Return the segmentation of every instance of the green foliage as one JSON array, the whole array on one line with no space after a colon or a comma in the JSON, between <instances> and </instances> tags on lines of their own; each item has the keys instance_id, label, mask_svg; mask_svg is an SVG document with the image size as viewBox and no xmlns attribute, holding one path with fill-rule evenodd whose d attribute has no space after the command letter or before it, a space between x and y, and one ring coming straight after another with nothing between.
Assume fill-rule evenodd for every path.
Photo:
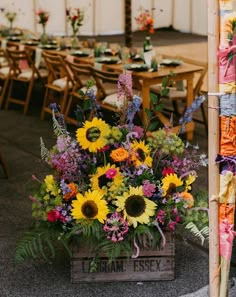
<instances>
[{"instance_id":1,"label":"green foliage","mask_svg":"<svg viewBox=\"0 0 236 297\"><path fill-rule=\"evenodd\" d=\"M209 240L209 227L207 226L203 227L200 231L197 225L195 223L191 222L189 223L184 227L188 230L197 238L200 239L202 245L204 244L205 240Z\"/></svg>"},{"instance_id":2,"label":"green foliage","mask_svg":"<svg viewBox=\"0 0 236 297\"><path fill-rule=\"evenodd\" d=\"M209 228L208 223L209 225L208 206L208 192L206 191L198 191L194 196L195 203L193 208L189 209L185 218L185 229L193 235L198 239L200 240L202 245L209 239Z\"/></svg>"},{"instance_id":3,"label":"green foliage","mask_svg":"<svg viewBox=\"0 0 236 297\"><path fill-rule=\"evenodd\" d=\"M99 253L105 253L108 258L108 263L111 263L123 253L125 253L126 256L129 257L132 255L132 250L130 245L128 241L124 240L124 241L117 242L113 242L109 240L104 239L101 243L97 245L97 251L99 251Z\"/></svg>"},{"instance_id":4,"label":"green foliage","mask_svg":"<svg viewBox=\"0 0 236 297\"><path fill-rule=\"evenodd\" d=\"M53 125L53 129L55 136L58 136L56 137L67 134L66 130L65 130L63 126L62 128L62 124L61 126L56 118L54 110L52 110L52 115Z\"/></svg>"},{"instance_id":5,"label":"green foliage","mask_svg":"<svg viewBox=\"0 0 236 297\"><path fill-rule=\"evenodd\" d=\"M157 247L160 242L160 234L156 228L155 227L151 228L150 226L146 225L138 225L137 228L135 228L133 236L134 238L137 242L138 246L143 247L150 247L154 248Z\"/></svg>"},{"instance_id":6,"label":"green foliage","mask_svg":"<svg viewBox=\"0 0 236 297\"><path fill-rule=\"evenodd\" d=\"M42 160L46 160L45 161L48 159L49 155L49 151L46 147L42 138L43 137L40 137L40 141L41 155Z\"/></svg>"},{"instance_id":7,"label":"green foliage","mask_svg":"<svg viewBox=\"0 0 236 297\"><path fill-rule=\"evenodd\" d=\"M39 227L35 225L27 232L24 235L16 244L15 259L15 263L18 264L22 263L23 261L32 259L40 261L51 262L55 259L56 251L58 247L58 243L60 242L70 255L70 250L67 242L61 238L58 241L59 232L56 230L48 227L48 228Z\"/></svg>"}]
</instances>

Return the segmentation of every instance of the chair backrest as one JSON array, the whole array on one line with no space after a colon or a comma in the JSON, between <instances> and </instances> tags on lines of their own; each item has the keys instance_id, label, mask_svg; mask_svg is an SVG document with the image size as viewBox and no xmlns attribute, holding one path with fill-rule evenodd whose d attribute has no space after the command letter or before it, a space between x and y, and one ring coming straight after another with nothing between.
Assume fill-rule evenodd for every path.
<instances>
[{"instance_id":1,"label":"chair backrest","mask_svg":"<svg viewBox=\"0 0 236 297\"><path fill-rule=\"evenodd\" d=\"M30 69L32 72L32 76L34 79L34 74L37 74L38 78L40 75L34 64L33 59L33 50L27 49L21 50L14 48L7 48L6 52L9 60L9 63L11 71L11 75L12 77L16 77L21 73L22 73L24 69Z\"/></svg>"},{"instance_id":2,"label":"chair backrest","mask_svg":"<svg viewBox=\"0 0 236 297\"><path fill-rule=\"evenodd\" d=\"M9 62L9 58L6 51L4 49L0 48L0 68L9 66L10 60Z\"/></svg>"},{"instance_id":3,"label":"chair backrest","mask_svg":"<svg viewBox=\"0 0 236 297\"><path fill-rule=\"evenodd\" d=\"M48 77L48 82L49 84L56 80L61 78L65 78L66 79L68 84L73 82L72 78L66 66L66 64L65 60L61 55L47 52L45 51L43 51L42 56L44 59L49 72Z\"/></svg>"},{"instance_id":4,"label":"chair backrest","mask_svg":"<svg viewBox=\"0 0 236 297\"><path fill-rule=\"evenodd\" d=\"M69 68L69 72L71 72L73 81L73 92L75 92L85 86L88 80L91 80L92 76L92 67L88 64L83 64L80 62L75 60L74 62L67 60L65 60L66 63Z\"/></svg>"},{"instance_id":5,"label":"chair backrest","mask_svg":"<svg viewBox=\"0 0 236 297\"><path fill-rule=\"evenodd\" d=\"M92 75L96 83L97 89L97 99L100 100L104 99L106 96L110 94L108 90L107 84L113 85L113 87L117 89L117 85L119 78L120 73L118 72L113 72L105 71L92 67Z\"/></svg>"},{"instance_id":6,"label":"chair backrest","mask_svg":"<svg viewBox=\"0 0 236 297\"><path fill-rule=\"evenodd\" d=\"M202 67L202 70L195 73L194 82L194 97L199 96L201 92L201 89L203 85L205 76L206 76L208 69L208 63L206 62L201 61L189 58L182 56L178 56L178 60L179 59L186 63Z\"/></svg>"}]
</instances>

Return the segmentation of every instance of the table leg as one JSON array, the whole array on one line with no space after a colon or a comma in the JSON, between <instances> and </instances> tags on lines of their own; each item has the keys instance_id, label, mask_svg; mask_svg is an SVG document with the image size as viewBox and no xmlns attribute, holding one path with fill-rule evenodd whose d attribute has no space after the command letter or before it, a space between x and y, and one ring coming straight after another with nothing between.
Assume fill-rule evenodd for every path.
<instances>
[{"instance_id":1,"label":"table leg","mask_svg":"<svg viewBox=\"0 0 236 297\"><path fill-rule=\"evenodd\" d=\"M186 107L189 107L192 103L194 99L194 96L193 91L194 93L193 86L193 82L194 74L192 74L188 76L190 77L188 78L187 79L187 98ZM193 133L195 124L193 123L192 122L193 129L190 130L186 129L186 138L189 142L190 141L193 139Z\"/></svg>"}]
</instances>

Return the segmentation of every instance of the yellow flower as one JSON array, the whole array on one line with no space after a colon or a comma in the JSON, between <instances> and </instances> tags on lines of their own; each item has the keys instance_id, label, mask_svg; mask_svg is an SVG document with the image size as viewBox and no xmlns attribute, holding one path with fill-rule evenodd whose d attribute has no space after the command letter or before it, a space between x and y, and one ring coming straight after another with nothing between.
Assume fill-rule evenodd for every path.
<instances>
[{"instance_id":1,"label":"yellow flower","mask_svg":"<svg viewBox=\"0 0 236 297\"><path fill-rule=\"evenodd\" d=\"M127 160L129 156L128 150L127 152L124 148L121 147L117 149L112 151L110 155L110 156L113 160L113 161L117 162L121 162Z\"/></svg>"},{"instance_id":2,"label":"yellow flower","mask_svg":"<svg viewBox=\"0 0 236 297\"><path fill-rule=\"evenodd\" d=\"M194 200L193 196L189 193L185 191L181 193L180 194L181 198L187 203L189 208L192 208L194 204Z\"/></svg>"},{"instance_id":3,"label":"yellow flower","mask_svg":"<svg viewBox=\"0 0 236 297\"><path fill-rule=\"evenodd\" d=\"M104 194L106 194L108 189L110 190L108 191L113 191L117 188L122 185L123 181L123 177L120 172L118 167L115 167L115 165L112 165L112 166L109 164L103 167L98 167L96 173L92 176L91 181L92 189L101 191ZM116 171L116 173L113 178L109 178L106 174L111 169L117 170Z\"/></svg>"},{"instance_id":4,"label":"yellow flower","mask_svg":"<svg viewBox=\"0 0 236 297\"><path fill-rule=\"evenodd\" d=\"M122 212L124 217L128 221L129 225L133 225L134 228L136 228L138 223L143 224L148 224L150 221L150 217L154 216L155 214L155 210L157 206L154 202L144 197L142 186L138 187L134 187L130 186L129 191L124 193L123 196L121 196L117 197L116 205L118 206L117 211Z\"/></svg>"},{"instance_id":5,"label":"yellow flower","mask_svg":"<svg viewBox=\"0 0 236 297\"><path fill-rule=\"evenodd\" d=\"M187 191L191 190L191 186L190 185L196 180L196 176L194 174L190 174L186 180L185 182L186 186L185 190L186 188L186 192Z\"/></svg>"},{"instance_id":6,"label":"yellow flower","mask_svg":"<svg viewBox=\"0 0 236 297\"><path fill-rule=\"evenodd\" d=\"M108 142L107 137L108 137L110 133L110 129L108 124L101 119L95 118L94 117L92 121L86 121L83 126L83 128L78 128L76 134L78 143L80 144L83 149L87 149L91 152L96 152L100 149L104 147Z\"/></svg>"},{"instance_id":7,"label":"yellow flower","mask_svg":"<svg viewBox=\"0 0 236 297\"><path fill-rule=\"evenodd\" d=\"M176 191L176 187L182 186L183 185L183 181L175 174L167 174L162 180L162 184L163 196L167 196L172 194Z\"/></svg>"},{"instance_id":8,"label":"yellow flower","mask_svg":"<svg viewBox=\"0 0 236 297\"><path fill-rule=\"evenodd\" d=\"M152 159L149 154L150 154L150 150L148 146L146 145L145 145L144 141L140 141L140 142L135 141L135 142L131 144L132 150L132 160L134 163L135 167L140 167L141 165L145 165L149 167L153 166L152 165Z\"/></svg>"},{"instance_id":9,"label":"yellow flower","mask_svg":"<svg viewBox=\"0 0 236 297\"><path fill-rule=\"evenodd\" d=\"M52 195L57 196L61 191L57 185L57 184L54 179L53 175L47 175L44 180L44 181L46 185L46 191L51 193Z\"/></svg>"},{"instance_id":10,"label":"yellow flower","mask_svg":"<svg viewBox=\"0 0 236 297\"><path fill-rule=\"evenodd\" d=\"M85 192L84 197L82 194L78 193L76 197L77 199L72 202L72 208L73 206L71 213L73 218L76 219L93 219L91 220L97 219L100 223L104 223L104 221L109 211L107 204L105 200L103 200L103 195L100 191L94 190L96 191L92 191L88 190L90 191Z\"/></svg>"}]
</instances>

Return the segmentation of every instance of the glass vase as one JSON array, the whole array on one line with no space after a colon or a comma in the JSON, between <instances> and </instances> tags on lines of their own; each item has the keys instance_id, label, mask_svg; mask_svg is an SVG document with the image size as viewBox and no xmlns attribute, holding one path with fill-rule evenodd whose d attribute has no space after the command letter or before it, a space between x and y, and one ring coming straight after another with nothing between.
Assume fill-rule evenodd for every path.
<instances>
[{"instance_id":1,"label":"glass vase","mask_svg":"<svg viewBox=\"0 0 236 297\"><path fill-rule=\"evenodd\" d=\"M42 45L46 45L48 41L47 34L46 35L45 25L43 25L43 32L40 37L40 42Z\"/></svg>"},{"instance_id":2,"label":"glass vase","mask_svg":"<svg viewBox=\"0 0 236 297\"><path fill-rule=\"evenodd\" d=\"M77 31L74 31L73 34L71 41L71 49L77 49L79 46L79 41L77 35Z\"/></svg>"},{"instance_id":3,"label":"glass vase","mask_svg":"<svg viewBox=\"0 0 236 297\"><path fill-rule=\"evenodd\" d=\"M143 45L143 48L144 52L148 52L152 50L153 49L151 41L151 38L148 34L145 39L145 41Z\"/></svg>"}]
</instances>

